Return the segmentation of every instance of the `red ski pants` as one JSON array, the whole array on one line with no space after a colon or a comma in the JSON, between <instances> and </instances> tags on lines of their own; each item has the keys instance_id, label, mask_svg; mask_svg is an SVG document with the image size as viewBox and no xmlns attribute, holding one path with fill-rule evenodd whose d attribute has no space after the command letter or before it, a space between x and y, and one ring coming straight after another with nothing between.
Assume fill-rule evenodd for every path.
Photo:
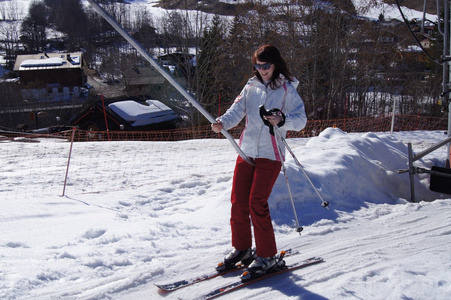
<instances>
[{"instance_id":1,"label":"red ski pants","mask_svg":"<svg viewBox=\"0 0 451 300\"><path fill-rule=\"evenodd\" d=\"M234 174L231 199L232 206L231 211L231 218L232 246L238 250L244 250L252 247L252 242L251 221L254 228L254 233L257 256L266 257L274 256L277 252L275 238L268 203L268 199L279 174L281 169L281 162L262 158L254 159L255 167L249 164L239 156L237 159Z\"/></svg>"}]
</instances>

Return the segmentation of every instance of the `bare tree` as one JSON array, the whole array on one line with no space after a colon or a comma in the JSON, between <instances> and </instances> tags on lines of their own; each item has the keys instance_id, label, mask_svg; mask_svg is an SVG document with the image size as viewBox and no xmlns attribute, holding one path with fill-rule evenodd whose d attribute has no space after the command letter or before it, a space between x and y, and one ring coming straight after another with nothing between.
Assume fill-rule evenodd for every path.
<instances>
[{"instance_id":1,"label":"bare tree","mask_svg":"<svg viewBox=\"0 0 451 300\"><path fill-rule=\"evenodd\" d=\"M198 66L196 63L199 53L201 37L209 21L208 16L200 11L191 11L185 10L183 11L169 11L160 18L158 29L160 33L159 45L161 45L165 54L172 59L176 67L174 75L179 82L186 87L186 89L197 97L201 97L203 88L200 84L200 74ZM170 99L180 103L179 108L185 111L190 118L193 125L196 126L204 121L202 116L188 103L181 101L180 97L174 98L174 92Z\"/></svg>"},{"instance_id":2,"label":"bare tree","mask_svg":"<svg viewBox=\"0 0 451 300\"><path fill-rule=\"evenodd\" d=\"M10 21L18 21L22 19L24 14L24 13L20 5L18 4L18 0L9 0L11 1L6 1L0 2L0 18L1 20Z\"/></svg>"},{"instance_id":3,"label":"bare tree","mask_svg":"<svg viewBox=\"0 0 451 300\"><path fill-rule=\"evenodd\" d=\"M2 47L5 52L6 68L11 70L14 66L15 56L16 52L19 50L20 28L19 24L23 13L18 4L16 0L8 2L1 2L0 5L1 23L0 29L1 43Z\"/></svg>"},{"instance_id":4,"label":"bare tree","mask_svg":"<svg viewBox=\"0 0 451 300\"><path fill-rule=\"evenodd\" d=\"M19 49L19 45L20 33L18 27L18 21L3 21L0 27L0 34L2 37L2 47L5 52L5 56L6 66L7 69L12 70L15 62L15 54Z\"/></svg>"},{"instance_id":5,"label":"bare tree","mask_svg":"<svg viewBox=\"0 0 451 300\"><path fill-rule=\"evenodd\" d=\"M22 22L21 31L24 38L24 43L28 45L28 50L38 51L42 51L46 43L47 39L46 30L49 24L47 19L48 15L48 10L43 2L33 1L35 2L31 2L29 9L28 14Z\"/></svg>"},{"instance_id":6,"label":"bare tree","mask_svg":"<svg viewBox=\"0 0 451 300\"><path fill-rule=\"evenodd\" d=\"M88 26L87 21L87 17L84 11L80 0L61 0L57 1L53 0L45 0L46 3L51 9L49 20L53 23L56 29L66 34L69 45L69 50L78 49L83 46L84 40L85 40Z\"/></svg>"},{"instance_id":7,"label":"bare tree","mask_svg":"<svg viewBox=\"0 0 451 300\"><path fill-rule=\"evenodd\" d=\"M138 42L146 49L151 53L157 45L157 33L152 16L147 9L138 9L132 12L135 17L132 22L131 27L131 31Z\"/></svg>"}]
</instances>

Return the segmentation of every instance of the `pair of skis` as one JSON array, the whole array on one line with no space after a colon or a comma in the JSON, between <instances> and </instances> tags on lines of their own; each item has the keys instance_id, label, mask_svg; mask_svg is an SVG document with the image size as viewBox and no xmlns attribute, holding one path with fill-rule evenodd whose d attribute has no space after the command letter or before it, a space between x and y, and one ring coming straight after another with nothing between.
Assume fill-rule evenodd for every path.
<instances>
[{"instance_id":1,"label":"pair of skis","mask_svg":"<svg viewBox=\"0 0 451 300\"><path fill-rule=\"evenodd\" d=\"M241 278L234 282L217 288L195 299L212 299L241 288L261 280L287 272L291 271L315 264L323 261L323 259L319 257L314 257L289 265L284 264L277 268L273 269L262 275L254 275L244 281ZM169 292L173 291L220 276L240 270L245 269L247 266L239 264L234 268L223 271L204 275L189 279L166 284L154 284L163 291ZM287 257L299 254L299 251L291 249L286 251L282 251L278 258L279 261L282 261L284 257Z\"/></svg>"}]
</instances>

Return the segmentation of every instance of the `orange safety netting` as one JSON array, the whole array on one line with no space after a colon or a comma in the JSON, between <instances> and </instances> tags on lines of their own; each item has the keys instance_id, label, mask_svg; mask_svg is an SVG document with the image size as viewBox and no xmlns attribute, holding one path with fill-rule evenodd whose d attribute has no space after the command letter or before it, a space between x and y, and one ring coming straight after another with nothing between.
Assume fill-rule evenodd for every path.
<instances>
[{"instance_id":1,"label":"orange safety netting","mask_svg":"<svg viewBox=\"0 0 451 300\"><path fill-rule=\"evenodd\" d=\"M222 135L214 133L208 125L207 126L184 128L171 130L153 131L93 131L75 130L74 141L174 141L194 139L222 138ZM338 128L346 132L384 132L391 131L392 121L392 116L370 116L367 117L326 120L309 120L305 128L299 132L290 131L287 136L289 138L299 138L316 136L325 129L329 127L333 127ZM408 115L395 115L393 126L393 131L435 130L447 130L448 126L448 118L443 118ZM64 138L70 139L73 131L66 131L58 133L44 135L9 133L2 133L2 139L7 139L19 136L33 138L43 137ZM235 138L239 138L243 127L238 126L228 131Z\"/></svg>"}]
</instances>

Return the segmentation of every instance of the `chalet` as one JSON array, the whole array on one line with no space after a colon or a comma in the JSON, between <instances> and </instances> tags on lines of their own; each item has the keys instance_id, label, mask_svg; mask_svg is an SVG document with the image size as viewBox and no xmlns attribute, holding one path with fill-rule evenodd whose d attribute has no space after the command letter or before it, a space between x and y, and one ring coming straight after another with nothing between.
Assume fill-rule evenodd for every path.
<instances>
[{"instance_id":1,"label":"chalet","mask_svg":"<svg viewBox=\"0 0 451 300\"><path fill-rule=\"evenodd\" d=\"M152 130L175 129L182 119L170 108L158 100L148 100L141 102L130 100L123 100L103 104L99 101L82 111L71 120L70 124L83 130L100 131L108 130L117 131L123 130L126 131L139 131Z\"/></svg>"},{"instance_id":2,"label":"chalet","mask_svg":"<svg viewBox=\"0 0 451 300\"><path fill-rule=\"evenodd\" d=\"M13 70L19 74L21 91L23 99L28 101L49 102L78 100L82 100L86 96L83 87L86 82L86 78L83 68L83 59L81 51L72 53L45 53L25 55L18 55Z\"/></svg>"},{"instance_id":3,"label":"chalet","mask_svg":"<svg viewBox=\"0 0 451 300\"><path fill-rule=\"evenodd\" d=\"M156 70L152 67L136 67L127 75L127 90L133 90L138 91L139 94L151 94L153 89L160 89L164 82L164 77Z\"/></svg>"}]
</instances>

